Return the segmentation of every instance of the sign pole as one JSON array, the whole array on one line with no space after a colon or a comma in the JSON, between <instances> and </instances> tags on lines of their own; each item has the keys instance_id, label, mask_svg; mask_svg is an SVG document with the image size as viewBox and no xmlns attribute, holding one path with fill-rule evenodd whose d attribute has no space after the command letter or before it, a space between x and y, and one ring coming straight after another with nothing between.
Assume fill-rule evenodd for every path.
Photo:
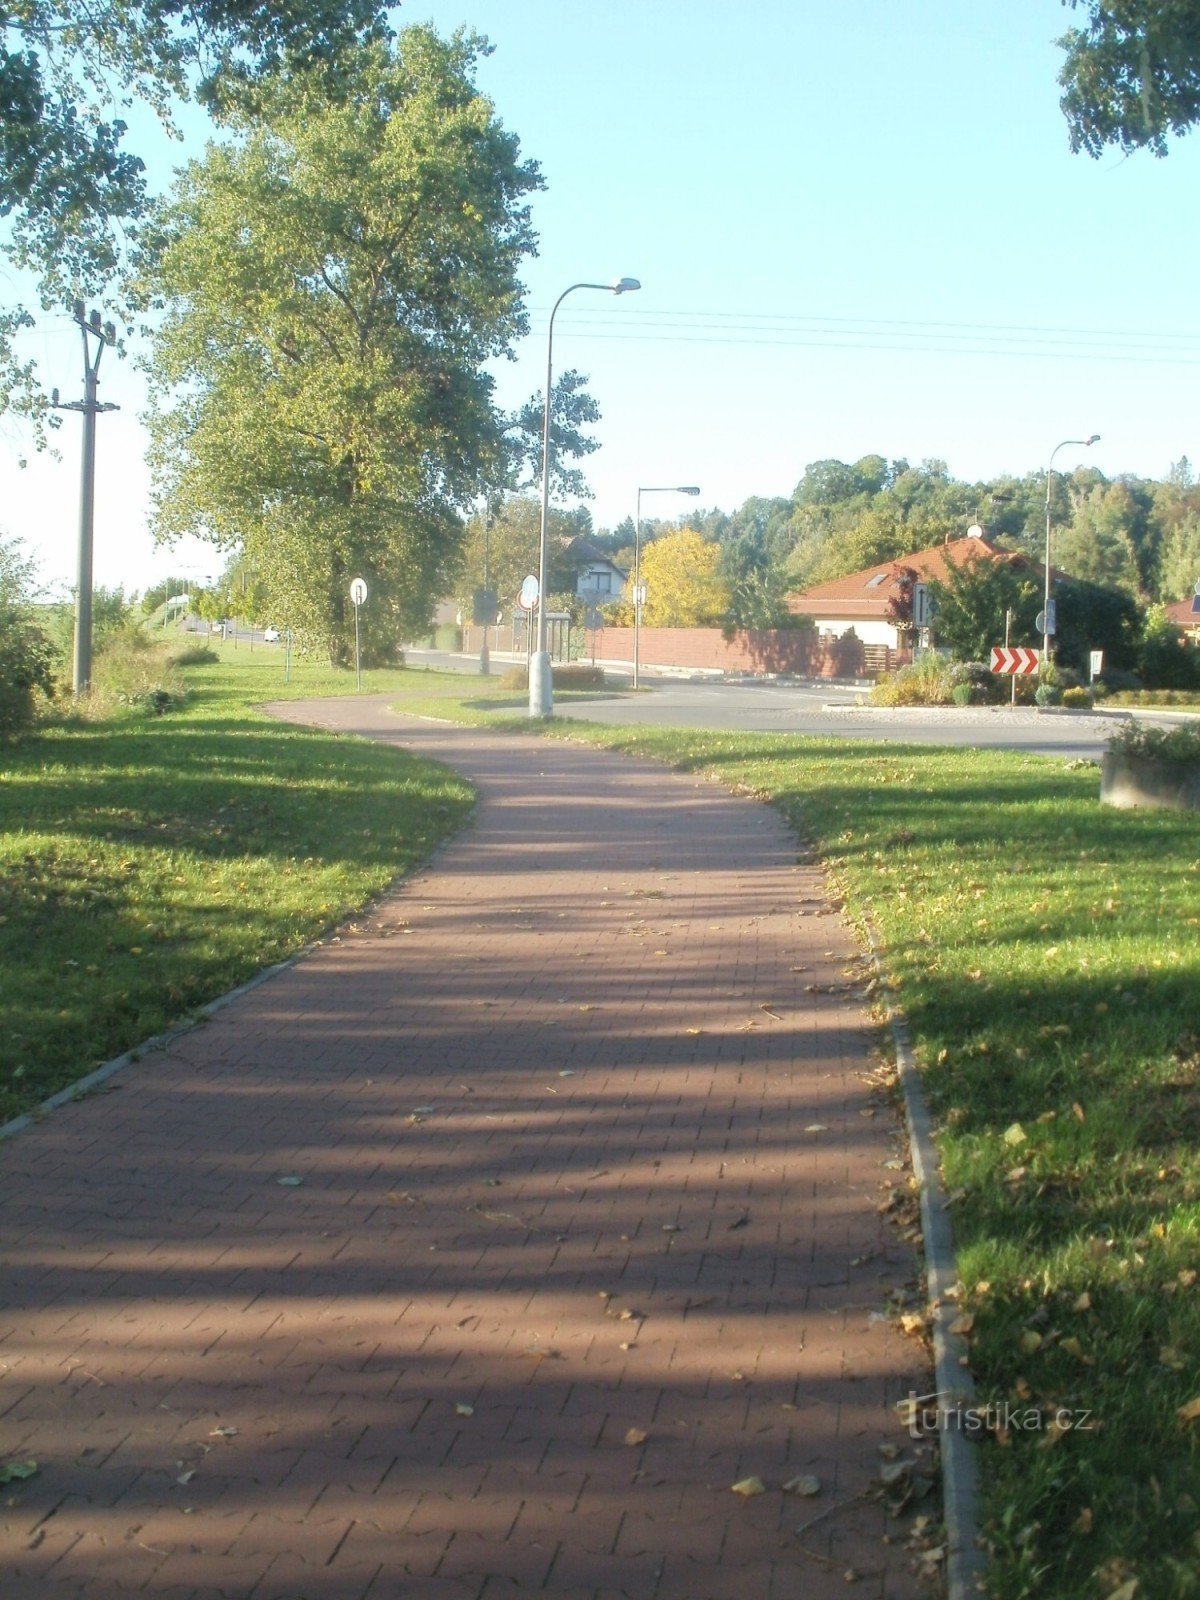
<instances>
[{"instance_id":1,"label":"sign pole","mask_svg":"<svg viewBox=\"0 0 1200 1600\"><path fill-rule=\"evenodd\" d=\"M355 651L356 673L356 692L361 692L360 614L360 608L367 598L368 591L365 581L360 578L355 578L350 585L350 597L355 609Z\"/></svg>"}]
</instances>

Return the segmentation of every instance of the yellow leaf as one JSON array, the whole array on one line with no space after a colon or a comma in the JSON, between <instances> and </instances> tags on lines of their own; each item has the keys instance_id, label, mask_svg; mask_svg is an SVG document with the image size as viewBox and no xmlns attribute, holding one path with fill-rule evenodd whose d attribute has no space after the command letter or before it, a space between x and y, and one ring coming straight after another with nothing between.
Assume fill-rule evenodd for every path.
<instances>
[{"instance_id":1,"label":"yellow leaf","mask_svg":"<svg viewBox=\"0 0 1200 1600\"><path fill-rule=\"evenodd\" d=\"M1003 1139L1006 1144L1014 1147L1026 1141L1026 1134L1020 1123L1016 1122L1009 1126L1003 1134Z\"/></svg>"},{"instance_id":2,"label":"yellow leaf","mask_svg":"<svg viewBox=\"0 0 1200 1600\"><path fill-rule=\"evenodd\" d=\"M745 1498L749 1498L761 1495L766 1492L766 1487L760 1477L750 1476L732 1485L731 1491Z\"/></svg>"},{"instance_id":3,"label":"yellow leaf","mask_svg":"<svg viewBox=\"0 0 1200 1600\"><path fill-rule=\"evenodd\" d=\"M1021 1334L1020 1347L1024 1353L1033 1353L1041 1348L1043 1341L1042 1335L1034 1330L1027 1329Z\"/></svg>"},{"instance_id":4,"label":"yellow leaf","mask_svg":"<svg viewBox=\"0 0 1200 1600\"><path fill-rule=\"evenodd\" d=\"M1177 1418L1181 1425L1187 1425L1200 1419L1200 1395L1177 1410Z\"/></svg>"},{"instance_id":5,"label":"yellow leaf","mask_svg":"<svg viewBox=\"0 0 1200 1600\"><path fill-rule=\"evenodd\" d=\"M1082 1313L1091 1309L1091 1304L1090 1295L1085 1291L1078 1296L1073 1303L1073 1310L1078 1313Z\"/></svg>"},{"instance_id":6,"label":"yellow leaf","mask_svg":"<svg viewBox=\"0 0 1200 1600\"><path fill-rule=\"evenodd\" d=\"M1077 1359L1082 1359L1084 1353L1080 1342L1074 1335L1061 1340L1061 1347Z\"/></svg>"},{"instance_id":7,"label":"yellow leaf","mask_svg":"<svg viewBox=\"0 0 1200 1600\"><path fill-rule=\"evenodd\" d=\"M630 1447L636 1447L646 1442L648 1435L645 1431L635 1428L630 1428L624 1437L624 1444Z\"/></svg>"},{"instance_id":8,"label":"yellow leaf","mask_svg":"<svg viewBox=\"0 0 1200 1600\"><path fill-rule=\"evenodd\" d=\"M953 1334L967 1335L972 1331L975 1320L974 1314L968 1313L954 1320L949 1331Z\"/></svg>"}]
</instances>

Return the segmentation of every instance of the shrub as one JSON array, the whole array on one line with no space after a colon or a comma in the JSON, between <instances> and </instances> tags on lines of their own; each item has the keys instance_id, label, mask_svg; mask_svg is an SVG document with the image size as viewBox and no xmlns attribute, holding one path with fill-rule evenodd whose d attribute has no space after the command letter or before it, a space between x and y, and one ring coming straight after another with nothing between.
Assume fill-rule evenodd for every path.
<instances>
[{"instance_id":1,"label":"shrub","mask_svg":"<svg viewBox=\"0 0 1200 1600\"><path fill-rule=\"evenodd\" d=\"M1063 691L1058 684L1047 679L1039 683L1034 694L1035 703L1040 707L1053 706L1057 705L1061 702Z\"/></svg>"},{"instance_id":2,"label":"shrub","mask_svg":"<svg viewBox=\"0 0 1200 1600\"><path fill-rule=\"evenodd\" d=\"M1150 725L1131 719L1116 730L1108 740L1109 752L1166 763L1190 763L1200 761L1200 723L1193 722L1180 726L1165 727Z\"/></svg>"},{"instance_id":3,"label":"shrub","mask_svg":"<svg viewBox=\"0 0 1200 1600\"><path fill-rule=\"evenodd\" d=\"M582 663L560 664L552 667L554 687L560 689L600 688L605 686L607 680L603 669ZM499 686L503 689L528 689L527 669L522 665L508 668L499 679Z\"/></svg>"},{"instance_id":4,"label":"shrub","mask_svg":"<svg viewBox=\"0 0 1200 1600\"><path fill-rule=\"evenodd\" d=\"M527 668L522 667L511 667L502 674L498 680L500 688L509 690L528 689L528 677Z\"/></svg>"},{"instance_id":5,"label":"shrub","mask_svg":"<svg viewBox=\"0 0 1200 1600\"><path fill-rule=\"evenodd\" d=\"M965 686L970 690L969 698L961 699L955 693L955 702L959 704L981 704L998 703L1004 696L1005 685L999 676L992 672L989 665L981 661L957 661L950 668L951 681L956 687Z\"/></svg>"},{"instance_id":6,"label":"shrub","mask_svg":"<svg viewBox=\"0 0 1200 1600\"><path fill-rule=\"evenodd\" d=\"M928 652L897 672L883 678L872 689L869 699L872 704L890 706L919 705L944 705L950 703L954 686L951 666L941 657Z\"/></svg>"},{"instance_id":7,"label":"shrub","mask_svg":"<svg viewBox=\"0 0 1200 1600\"><path fill-rule=\"evenodd\" d=\"M1070 686L1062 691L1062 704L1067 707L1077 709L1090 707L1092 698L1088 690L1081 686Z\"/></svg>"},{"instance_id":8,"label":"shrub","mask_svg":"<svg viewBox=\"0 0 1200 1600\"><path fill-rule=\"evenodd\" d=\"M952 701L957 706L968 706L977 702L974 687L967 683L957 683L952 690Z\"/></svg>"},{"instance_id":9,"label":"shrub","mask_svg":"<svg viewBox=\"0 0 1200 1600\"><path fill-rule=\"evenodd\" d=\"M9 738L29 728L35 719L38 693L51 697L54 688L52 671L55 653L53 643L44 630L32 618L29 597L33 589L34 575L32 563L24 559L15 544L0 538L0 739Z\"/></svg>"},{"instance_id":10,"label":"shrub","mask_svg":"<svg viewBox=\"0 0 1200 1600\"><path fill-rule=\"evenodd\" d=\"M93 663L92 686L84 714L105 715L115 707L128 706L158 715L185 698L182 683L175 674L176 665L169 650L158 641L151 641L140 628L130 627L105 642L97 652Z\"/></svg>"},{"instance_id":11,"label":"shrub","mask_svg":"<svg viewBox=\"0 0 1200 1600\"><path fill-rule=\"evenodd\" d=\"M218 653L207 645L191 645L167 655L166 660L170 666L179 668L217 663L221 659Z\"/></svg>"}]
</instances>

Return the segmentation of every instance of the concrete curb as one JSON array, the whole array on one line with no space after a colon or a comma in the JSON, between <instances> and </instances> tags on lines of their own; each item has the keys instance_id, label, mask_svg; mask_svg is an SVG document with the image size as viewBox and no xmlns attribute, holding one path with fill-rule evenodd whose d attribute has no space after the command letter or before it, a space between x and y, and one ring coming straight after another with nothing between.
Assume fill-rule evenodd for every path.
<instances>
[{"instance_id":1,"label":"concrete curb","mask_svg":"<svg viewBox=\"0 0 1200 1600\"><path fill-rule=\"evenodd\" d=\"M966 1338L951 1329L960 1312L957 1298L958 1280L949 1212L933 1130L904 1015L889 1004L886 1016L894 1039L914 1176L918 1186L934 1364L944 1518L947 1537L946 1583L948 1600L976 1600L984 1591L986 1557L979 1543L977 1462L974 1449L961 1425L964 1414L977 1406ZM873 929L864 921L862 925L877 973L886 976Z\"/></svg>"},{"instance_id":2,"label":"concrete curb","mask_svg":"<svg viewBox=\"0 0 1200 1600\"><path fill-rule=\"evenodd\" d=\"M213 1014L255 988L269 981L311 952L317 945L313 942L286 959L262 970L238 987L199 1007L191 1017L162 1033L144 1040L119 1056L108 1061L39 1104L34 1109L0 1125L0 1140L11 1138L34 1125L55 1109L83 1097L122 1070L152 1051L163 1049L176 1040L199 1027Z\"/></svg>"}]
</instances>

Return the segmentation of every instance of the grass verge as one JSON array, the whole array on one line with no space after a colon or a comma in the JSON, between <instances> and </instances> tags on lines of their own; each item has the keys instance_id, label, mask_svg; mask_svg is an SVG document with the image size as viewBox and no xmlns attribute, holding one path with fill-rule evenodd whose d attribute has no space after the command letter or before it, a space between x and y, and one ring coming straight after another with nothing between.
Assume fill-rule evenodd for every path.
<instances>
[{"instance_id":1,"label":"grass verge","mask_svg":"<svg viewBox=\"0 0 1200 1600\"><path fill-rule=\"evenodd\" d=\"M98 720L61 724L0 752L0 1121L26 1110L100 1063L188 1016L198 1007L311 941L356 911L463 825L473 800L468 783L440 766L379 746L272 722L253 706L264 699L354 692L354 675L304 666L285 685L281 654L223 647L221 663L174 669L187 690L183 706L157 717L135 707L116 708ZM364 690L400 688L425 674L364 673Z\"/></svg>"},{"instance_id":2,"label":"grass verge","mask_svg":"<svg viewBox=\"0 0 1200 1600\"><path fill-rule=\"evenodd\" d=\"M707 774L777 805L826 860L853 913L875 925L895 999L907 1013L952 1195L962 1303L980 1395L996 1421L982 1455L993 1596L1067 1600L1186 1600L1200 1593L1200 943L1200 818L1168 812L1121 812L1099 806L1097 770L1015 753L585 725L572 721L544 729ZM472 695L459 714L472 721L486 718L488 700ZM454 715L456 687L441 690L441 715Z\"/></svg>"}]
</instances>

